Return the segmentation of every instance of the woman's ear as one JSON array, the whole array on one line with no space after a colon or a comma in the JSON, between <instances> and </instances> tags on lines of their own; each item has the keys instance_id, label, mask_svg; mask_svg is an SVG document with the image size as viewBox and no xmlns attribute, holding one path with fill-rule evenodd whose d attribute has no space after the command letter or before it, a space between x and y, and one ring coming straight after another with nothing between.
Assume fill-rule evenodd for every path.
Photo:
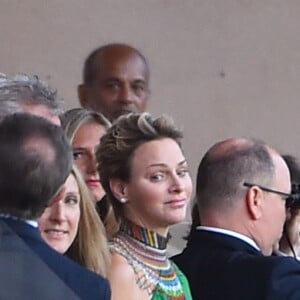
<instances>
[{"instance_id":1,"label":"woman's ear","mask_svg":"<svg viewBox=\"0 0 300 300\"><path fill-rule=\"evenodd\" d=\"M123 181L119 179L111 179L109 182L110 188L115 198L119 199L119 200L124 198L127 199L126 187L126 183Z\"/></svg>"},{"instance_id":2,"label":"woman's ear","mask_svg":"<svg viewBox=\"0 0 300 300\"><path fill-rule=\"evenodd\" d=\"M246 200L247 208L249 213L252 218L252 219L256 220L260 219L263 213L263 204L264 196L263 191L256 186L251 186L247 191L245 196Z\"/></svg>"}]
</instances>

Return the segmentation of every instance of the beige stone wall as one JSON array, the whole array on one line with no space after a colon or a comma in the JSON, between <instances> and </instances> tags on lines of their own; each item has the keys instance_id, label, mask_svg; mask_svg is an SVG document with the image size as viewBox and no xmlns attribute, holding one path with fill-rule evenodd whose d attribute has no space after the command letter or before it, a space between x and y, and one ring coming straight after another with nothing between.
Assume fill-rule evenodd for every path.
<instances>
[{"instance_id":1,"label":"beige stone wall","mask_svg":"<svg viewBox=\"0 0 300 300\"><path fill-rule=\"evenodd\" d=\"M81 81L81 69L85 56L94 48L102 44L115 41L129 43L140 49L148 59L151 66L151 83L152 95L149 110L155 114L170 113L185 129L185 152L190 162L193 178L200 159L209 146L216 141L231 136L250 136L264 139L284 152L300 156L300 132L299 127L300 105L300 39L299 35L300 15L300 1L287 0L95 0L1 0L0 7L0 71L8 73L23 72L38 74L56 87L65 99L67 108L77 106L76 85Z\"/></svg>"}]
</instances>

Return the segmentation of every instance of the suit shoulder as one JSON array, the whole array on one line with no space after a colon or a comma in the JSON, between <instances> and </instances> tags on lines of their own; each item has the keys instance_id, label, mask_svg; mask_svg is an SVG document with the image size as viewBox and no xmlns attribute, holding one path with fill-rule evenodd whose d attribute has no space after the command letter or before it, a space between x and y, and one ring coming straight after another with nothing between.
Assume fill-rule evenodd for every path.
<instances>
[{"instance_id":1,"label":"suit shoulder","mask_svg":"<svg viewBox=\"0 0 300 300\"><path fill-rule=\"evenodd\" d=\"M110 285L107 279L89 270L88 270L81 266L74 263L73 267L72 268L73 276L76 276L77 282L80 281L82 286L83 291L84 290L88 290L90 294L95 296L95 299L102 299L106 300L110 299L111 295L111 292ZM73 263L72 260L71 263Z\"/></svg>"},{"instance_id":2,"label":"suit shoulder","mask_svg":"<svg viewBox=\"0 0 300 300\"><path fill-rule=\"evenodd\" d=\"M62 260L63 258L64 262L70 270L71 271L72 269L72 273L83 278L85 278L83 279L89 281L91 280L100 282L105 284L108 283L108 280L103 277L102 276L95 273L78 264L67 257L63 256L62 255Z\"/></svg>"},{"instance_id":3,"label":"suit shoulder","mask_svg":"<svg viewBox=\"0 0 300 300\"><path fill-rule=\"evenodd\" d=\"M68 258L58 253L54 250L50 249L52 256L52 262L54 258L56 262L56 266L55 268L56 272L60 273L63 277L67 284L74 287L77 293L81 293L85 291L85 294L90 296L86 299L98 299L97 297L101 296L101 299L110 299L110 293L111 295L110 286L108 280L101 276L81 266L75 262Z\"/></svg>"}]
</instances>

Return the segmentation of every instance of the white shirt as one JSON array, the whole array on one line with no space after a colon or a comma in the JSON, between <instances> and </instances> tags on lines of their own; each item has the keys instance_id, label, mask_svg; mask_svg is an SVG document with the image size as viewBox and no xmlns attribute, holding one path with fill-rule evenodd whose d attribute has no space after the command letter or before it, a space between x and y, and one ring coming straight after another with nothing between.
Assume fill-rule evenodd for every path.
<instances>
[{"instance_id":1,"label":"white shirt","mask_svg":"<svg viewBox=\"0 0 300 300\"><path fill-rule=\"evenodd\" d=\"M0 213L0 217L6 218L9 219L22 221L32 226L33 227L37 228L38 226L38 222L35 220L26 220L18 218L9 214Z\"/></svg>"},{"instance_id":2,"label":"white shirt","mask_svg":"<svg viewBox=\"0 0 300 300\"><path fill-rule=\"evenodd\" d=\"M258 246L255 242L255 241L248 237L240 233L235 232L230 230L214 227L206 226L197 226L196 229L199 230L204 230L219 233L230 236L234 237L243 241L250 245L259 251L260 251L259 247Z\"/></svg>"}]
</instances>

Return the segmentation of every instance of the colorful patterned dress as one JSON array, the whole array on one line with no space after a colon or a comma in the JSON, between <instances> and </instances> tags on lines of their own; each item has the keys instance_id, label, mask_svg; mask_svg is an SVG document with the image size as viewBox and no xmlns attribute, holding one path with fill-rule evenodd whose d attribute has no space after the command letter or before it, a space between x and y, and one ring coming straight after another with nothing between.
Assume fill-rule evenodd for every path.
<instances>
[{"instance_id":1,"label":"colorful patterned dress","mask_svg":"<svg viewBox=\"0 0 300 300\"><path fill-rule=\"evenodd\" d=\"M110 243L110 249L112 253L116 253L125 257L128 262L132 267L135 273L137 285L142 289L146 290L153 300L191 300L192 298L187 280L183 274L174 263L169 260L166 255L166 250L168 238L166 238L154 232L134 224L128 222L123 224L122 223L120 230Z\"/></svg>"}]
</instances>

